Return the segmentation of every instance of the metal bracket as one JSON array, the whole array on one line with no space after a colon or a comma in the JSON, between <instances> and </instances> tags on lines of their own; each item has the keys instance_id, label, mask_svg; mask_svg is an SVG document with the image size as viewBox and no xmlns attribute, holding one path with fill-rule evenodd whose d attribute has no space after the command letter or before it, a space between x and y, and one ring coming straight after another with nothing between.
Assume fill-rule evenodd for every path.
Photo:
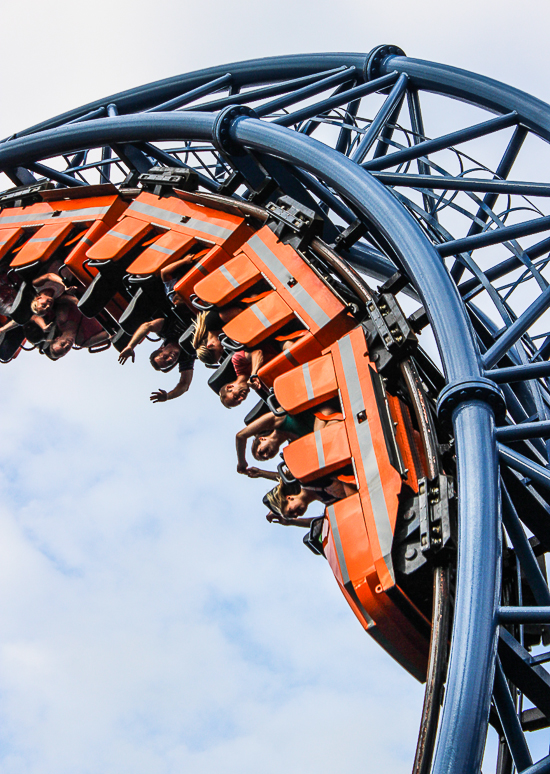
<instances>
[{"instance_id":1,"label":"metal bracket","mask_svg":"<svg viewBox=\"0 0 550 774\"><path fill-rule=\"evenodd\" d=\"M462 382L454 382L447 385L442 391L438 399L437 408L438 417L441 423L449 427L452 422L453 410L463 402L477 400L488 403L493 409L497 418L504 418L506 411L506 403L501 389L492 381L483 377L473 377L472 379Z\"/></svg>"},{"instance_id":2,"label":"metal bracket","mask_svg":"<svg viewBox=\"0 0 550 774\"><path fill-rule=\"evenodd\" d=\"M424 478L419 481L419 491L418 495L419 509L420 550L425 555L430 555L439 552L453 543L453 534L450 503L455 497L454 480L448 476L442 474L431 480Z\"/></svg>"},{"instance_id":3,"label":"metal bracket","mask_svg":"<svg viewBox=\"0 0 550 774\"><path fill-rule=\"evenodd\" d=\"M357 219L344 230L340 233L339 233L334 242L335 249L341 249L346 250L358 241L368 230L366 225L359 219Z\"/></svg>"},{"instance_id":4,"label":"metal bracket","mask_svg":"<svg viewBox=\"0 0 550 774\"><path fill-rule=\"evenodd\" d=\"M384 44L373 49L369 54L365 67L365 80L370 81L375 80L382 76L381 68L384 61L386 59L390 56L406 56L405 52L398 46Z\"/></svg>"},{"instance_id":5,"label":"metal bracket","mask_svg":"<svg viewBox=\"0 0 550 774\"><path fill-rule=\"evenodd\" d=\"M383 293L377 298L373 295L370 301L366 304L369 319L362 324L366 333L369 352L376 364L378 371L383 373L391 366L408 356L417 344L417 339L402 310L394 295L390 293Z\"/></svg>"},{"instance_id":6,"label":"metal bracket","mask_svg":"<svg viewBox=\"0 0 550 774\"><path fill-rule=\"evenodd\" d=\"M46 181L35 185L25 186L10 190L10 191L0 194L0 209L7 208L17 208L27 206L42 201L41 193L46 190L54 189L55 185L50 181Z\"/></svg>"},{"instance_id":7,"label":"metal bracket","mask_svg":"<svg viewBox=\"0 0 550 774\"><path fill-rule=\"evenodd\" d=\"M230 129L233 122L240 117L244 116L257 118L256 112L250 107L243 105L230 105L220 111L216 117L212 132L213 144L220 153L235 156L244 155L246 152L242 147L233 142L230 136Z\"/></svg>"},{"instance_id":8,"label":"metal bracket","mask_svg":"<svg viewBox=\"0 0 550 774\"><path fill-rule=\"evenodd\" d=\"M196 171L188 167L176 167L170 168L158 166L151 169L147 172L140 174L137 179L145 191L151 191L155 195L160 197L171 193L174 188L186 191L196 191L198 187L198 175Z\"/></svg>"},{"instance_id":9,"label":"metal bracket","mask_svg":"<svg viewBox=\"0 0 550 774\"><path fill-rule=\"evenodd\" d=\"M278 199L276 203L272 202L268 203L266 208L269 213L267 224L282 243L291 245L295 249L299 249L322 229L322 219L312 210L288 196L283 196Z\"/></svg>"}]
</instances>

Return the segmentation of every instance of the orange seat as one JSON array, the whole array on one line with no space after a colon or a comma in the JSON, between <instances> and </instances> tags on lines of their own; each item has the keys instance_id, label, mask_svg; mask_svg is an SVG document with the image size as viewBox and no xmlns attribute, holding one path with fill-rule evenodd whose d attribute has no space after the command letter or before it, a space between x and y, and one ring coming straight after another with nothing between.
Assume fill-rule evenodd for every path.
<instances>
[{"instance_id":1,"label":"orange seat","mask_svg":"<svg viewBox=\"0 0 550 774\"><path fill-rule=\"evenodd\" d=\"M190 298L195 292L195 287L203 278L223 264L229 261L230 257L222 247L215 246L205 252L203 256L197 262L174 287L177 294L187 301L189 305L193 309L190 303Z\"/></svg>"},{"instance_id":2,"label":"orange seat","mask_svg":"<svg viewBox=\"0 0 550 774\"><path fill-rule=\"evenodd\" d=\"M323 347L327 347L355 326L355 321L344 305L293 248L280 242L272 230L266 226L253 235L242 248L252 261L286 302L304 322Z\"/></svg>"},{"instance_id":3,"label":"orange seat","mask_svg":"<svg viewBox=\"0 0 550 774\"><path fill-rule=\"evenodd\" d=\"M142 192L129 207L128 214L135 218L180 232L207 244L224 245L230 255L251 235L252 230L242 217L179 199L176 194L160 197L148 192Z\"/></svg>"},{"instance_id":4,"label":"orange seat","mask_svg":"<svg viewBox=\"0 0 550 774\"><path fill-rule=\"evenodd\" d=\"M393 537L403 483L407 483L414 489L415 478L409 479L395 435L395 429L383 395L377 394L381 384L374 363L370 360L363 329L359 327L330 347L333 358L351 451L354 459L359 490L380 585L385 589L395 585L395 579L391 551Z\"/></svg>"},{"instance_id":5,"label":"orange seat","mask_svg":"<svg viewBox=\"0 0 550 774\"><path fill-rule=\"evenodd\" d=\"M259 281L262 277L261 273L243 252L221 266L195 285L195 292L199 298L209 303L220 306L228 304Z\"/></svg>"},{"instance_id":6,"label":"orange seat","mask_svg":"<svg viewBox=\"0 0 550 774\"><path fill-rule=\"evenodd\" d=\"M293 311L281 298L276 292L271 292L256 303L249 306L224 326L223 330L228 337L249 347L253 347L278 330L293 318Z\"/></svg>"},{"instance_id":7,"label":"orange seat","mask_svg":"<svg viewBox=\"0 0 550 774\"><path fill-rule=\"evenodd\" d=\"M107 261L110 260L118 260L124 255L152 229L151 224L131 217L123 217L115 226L97 241L87 252L87 258L91 260Z\"/></svg>"},{"instance_id":8,"label":"orange seat","mask_svg":"<svg viewBox=\"0 0 550 774\"><path fill-rule=\"evenodd\" d=\"M24 233L24 229L20 227L16 227L12 228L8 228L0 229L0 259L2 259L11 249L17 242Z\"/></svg>"},{"instance_id":9,"label":"orange seat","mask_svg":"<svg viewBox=\"0 0 550 774\"><path fill-rule=\"evenodd\" d=\"M275 396L281 407L291 414L303 411L335 397L338 393L338 387L331 354L327 354L277 377L274 383Z\"/></svg>"},{"instance_id":10,"label":"orange seat","mask_svg":"<svg viewBox=\"0 0 550 774\"><path fill-rule=\"evenodd\" d=\"M195 238L175 231L168 231L163 234L143 251L130 265L127 270L129 274L140 275L145 275L158 273L164 267L178 260L196 244Z\"/></svg>"},{"instance_id":11,"label":"orange seat","mask_svg":"<svg viewBox=\"0 0 550 774\"><path fill-rule=\"evenodd\" d=\"M78 242L73 248L65 260L64 263L70 270L73 275L86 287L88 287L98 272L97 268L87 265L86 260L86 254L90 247L109 230L109 226L107 222L98 220L83 234ZM128 303L120 294L116 294L114 298L110 301L105 308L114 319L118 321Z\"/></svg>"},{"instance_id":12,"label":"orange seat","mask_svg":"<svg viewBox=\"0 0 550 774\"><path fill-rule=\"evenodd\" d=\"M305 363L320 356L322 352L322 348L313 334L306 332L286 349L271 360L259 369L258 374L259 378L265 385L269 387L273 386L276 378L282 374L301 364Z\"/></svg>"},{"instance_id":13,"label":"orange seat","mask_svg":"<svg viewBox=\"0 0 550 774\"><path fill-rule=\"evenodd\" d=\"M28 265L37 261L44 262L50 257L56 248L60 246L72 229L72 224L66 221L59 223L55 222L43 226L28 240L10 263L12 268L16 268Z\"/></svg>"},{"instance_id":14,"label":"orange seat","mask_svg":"<svg viewBox=\"0 0 550 774\"><path fill-rule=\"evenodd\" d=\"M323 531L323 543L325 555L343 593L357 617L368 633L399 663L421 682L425 681L429 643L429 623L396 585L387 594L380 586L374 564L374 556L360 496L354 494L327 507L326 512L327 517Z\"/></svg>"},{"instance_id":15,"label":"orange seat","mask_svg":"<svg viewBox=\"0 0 550 774\"><path fill-rule=\"evenodd\" d=\"M307 482L331 473L351 463L351 454L344 421L340 421L326 426L294 441L284 448L283 454L285 462L294 477L303 482Z\"/></svg>"}]
</instances>

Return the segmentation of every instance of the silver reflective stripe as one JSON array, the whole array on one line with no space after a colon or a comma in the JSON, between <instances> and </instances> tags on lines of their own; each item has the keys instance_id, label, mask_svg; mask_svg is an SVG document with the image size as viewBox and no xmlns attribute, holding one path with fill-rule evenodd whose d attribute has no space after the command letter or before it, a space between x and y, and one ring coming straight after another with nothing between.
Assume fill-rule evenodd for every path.
<instances>
[{"instance_id":1,"label":"silver reflective stripe","mask_svg":"<svg viewBox=\"0 0 550 774\"><path fill-rule=\"evenodd\" d=\"M0 217L0 227L7 223L32 222L40 223L47 219L51 219L54 215L54 210L41 213L25 213L18 215L8 215ZM106 213L110 209L107 205L106 207L93 207L76 210L65 210L55 217L66 219L76 218L95 219Z\"/></svg>"},{"instance_id":2,"label":"silver reflective stripe","mask_svg":"<svg viewBox=\"0 0 550 774\"><path fill-rule=\"evenodd\" d=\"M158 245L153 243L153 244L149 247L154 250L168 255L172 255L175 251L176 250L172 249Z\"/></svg>"},{"instance_id":3,"label":"silver reflective stripe","mask_svg":"<svg viewBox=\"0 0 550 774\"><path fill-rule=\"evenodd\" d=\"M233 234L233 230L205 221L190 218L189 220L185 222L185 226L207 234L213 236L225 239L229 238Z\"/></svg>"},{"instance_id":4,"label":"silver reflective stripe","mask_svg":"<svg viewBox=\"0 0 550 774\"><path fill-rule=\"evenodd\" d=\"M344 370L346 385L351 404L351 412L359 444L364 471L376 526L378 539L384 560L393 578L393 568L391 554L393 535L374 447L371 434L368 418L361 422L358 421L358 414L365 411L364 403L359 376L350 337L349 335L337 342Z\"/></svg>"},{"instance_id":5,"label":"silver reflective stripe","mask_svg":"<svg viewBox=\"0 0 550 774\"><path fill-rule=\"evenodd\" d=\"M317 453L318 459L318 465L319 469L325 468L325 459L323 446L321 432L319 429L314 432Z\"/></svg>"},{"instance_id":6,"label":"silver reflective stripe","mask_svg":"<svg viewBox=\"0 0 550 774\"><path fill-rule=\"evenodd\" d=\"M40 238L30 238L26 244L34 243L49 242L50 242L58 238L61 235L55 235L55 236Z\"/></svg>"},{"instance_id":7,"label":"silver reflective stripe","mask_svg":"<svg viewBox=\"0 0 550 774\"><path fill-rule=\"evenodd\" d=\"M271 324L265 314L260 310L256 304L254 304L248 308L252 309L251 310L266 329L270 327Z\"/></svg>"},{"instance_id":8,"label":"silver reflective stripe","mask_svg":"<svg viewBox=\"0 0 550 774\"><path fill-rule=\"evenodd\" d=\"M233 288L238 288L239 284L223 264L220 268L220 270L221 274L226 278Z\"/></svg>"},{"instance_id":9,"label":"silver reflective stripe","mask_svg":"<svg viewBox=\"0 0 550 774\"><path fill-rule=\"evenodd\" d=\"M129 207L127 212L136 212L168 222L173 223L182 224L189 228L214 236L223 238L227 238L232 235L233 230L225 228L221 226L193 218L187 219L179 213L171 211L142 202L136 201Z\"/></svg>"},{"instance_id":10,"label":"silver reflective stripe","mask_svg":"<svg viewBox=\"0 0 550 774\"><path fill-rule=\"evenodd\" d=\"M201 264L203 263L197 263L195 267L195 268L199 270L199 272L206 276L207 274L208 276L208 270Z\"/></svg>"},{"instance_id":11,"label":"silver reflective stripe","mask_svg":"<svg viewBox=\"0 0 550 774\"><path fill-rule=\"evenodd\" d=\"M332 319L329 316L310 295L303 286L299 283L289 286L289 281L293 281L294 279L286 267L277 256L261 239L256 233L250 239L248 243L279 281L292 296L300 306L311 318L320 329L324 326Z\"/></svg>"},{"instance_id":12,"label":"silver reflective stripe","mask_svg":"<svg viewBox=\"0 0 550 774\"><path fill-rule=\"evenodd\" d=\"M108 232L108 236L113 236L128 241L136 237L134 236L136 235L129 235L125 234L112 230Z\"/></svg>"},{"instance_id":13,"label":"silver reflective stripe","mask_svg":"<svg viewBox=\"0 0 550 774\"><path fill-rule=\"evenodd\" d=\"M106 206L104 207L97 207L85 208L78 210L70 210L62 211L58 217L70 218L75 217L82 217L88 219L95 219L107 213L111 206Z\"/></svg>"},{"instance_id":14,"label":"silver reflective stripe","mask_svg":"<svg viewBox=\"0 0 550 774\"><path fill-rule=\"evenodd\" d=\"M310 372L308 363L305 363L302 367L305 385L308 400L312 400L314 397L314 392L312 384Z\"/></svg>"},{"instance_id":15,"label":"silver reflective stripe","mask_svg":"<svg viewBox=\"0 0 550 774\"><path fill-rule=\"evenodd\" d=\"M94 242L90 239L86 237L83 237L81 241L86 244L90 246L94 244Z\"/></svg>"},{"instance_id":16,"label":"silver reflective stripe","mask_svg":"<svg viewBox=\"0 0 550 774\"><path fill-rule=\"evenodd\" d=\"M353 598L356 603L361 610L370 627L375 621L369 615L359 600L353 587L346 564L345 557L339 531L336 517L333 506L327 506L326 511L328 516L332 534L344 586Z\"/></svg>"}]
</instances>

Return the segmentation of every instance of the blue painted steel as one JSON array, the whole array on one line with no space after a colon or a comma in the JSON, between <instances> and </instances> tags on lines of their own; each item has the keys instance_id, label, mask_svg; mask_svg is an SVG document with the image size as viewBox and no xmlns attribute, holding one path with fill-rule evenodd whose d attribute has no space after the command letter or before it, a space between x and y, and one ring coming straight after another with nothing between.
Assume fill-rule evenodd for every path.
<instances>
[{"instance_id":1,"label":"blue painted steel","mask_svg":"<svg viewBox=\"0 0 550 774\"><path fill-rule=\"evenodd\" d=\"M520 118L515 111L506 115L447 134L435 139L421 142L406 149L394 152L383 157L367 161L361 166L370 171L378 171L407 162L452 146L488 135L516 124Z\"/></svg>"},{"instance_id":2,"label":"blue painted steel","mask_svg":"<svg viewBox=\"0 0 550 774\"><path fill-rule=\"evenodd\" d=\"M496 384L511 382L509 383L526 380L542 378L550 376L550 362L545 361L516 366L494 369L485 371L485 377L492 379Z\"/></svg>"},{"instance_id":3,"label":"blue painted steel","mask_svg":"<svg viewBox=\"0 0 550 774\"><path fill-rule=\"evenodd\" d=\"M546 468L511 449L498 443L498 452L500 460L503 463L544 487L550 490L550 469Z\"/></svg>"},{"instance_id":4,"label":"blue painted steel","mask_svg":"<svg viewBox=\"0 0 550 774\"><path fill-rule=\"evenodd\" d=\"M49 167L40 163L32 163L27 165L28 169L38 175L43 176L65 186L69 187L86 186L85 182L77 178Z\"/></svg>"},{"instance_id":5,"label":"blue painted steel","mask_svg":"<svg viewBox=\"0 0 550 774\"><path fill-rule=\"evenodd\" d=\"M342 67L336 73L324 78L322 78L310 85L297 89L259 107L256 110L258 117L263 117L274 113L289 106L322 92L332 86L338 85L348 80L355 78L357 72L355 67L346 68Z\"/></svg>"},{"instance_id":6,"label":"blue painted steel","mask_svg":"<svg viewBox=\"0 0 550 774\"><path fill-rule=\"evenodd\" d=\"M105 115L106 111L105 107L100 107L74 119L67 123L75 123L101 117L101 116Z\"/></svg>"},{"instance_id":7,"label":"blue painted steel","mask_svg":"<svg viewBox=\"0 0 550 774\"><path fill-rule=\"evenodd\" d=\"M435 771L469 774L479 768L488 716L496 642L494 613L499 582L495 569L499 564L500 540L496 451L491 441L494 421L492 409L479 400L459 405L453 418L459 473L459 519L460 525L455 620L446 692L434 765ZM481 370L476 347L460 298L435 250L394 197L352 162L309 138L298 135L292 136L271 124L267 128L254 119L240 118L233 124L232 133L235 140L280 156L315 173L347 198L384 237L413 281L433 325L447 378L451 381L462 382L481 378ZM476 622L475 630L470 624L471 620Z\"/></svg>"},{"instance_id":8,"label":"blue painted steel","mask_svg":"<svg viewBox=\"0 0 550 774\"><path fill-rule=\"evenodd\" d=\"M517 126L495 173L494 179L500 181L508 177L514 163L527 135L527 130L522 126ZM467 236L471 236L482 231L483 227L482 224L486 222L489 216L489 213L497 201L498 195L497 189L493 189L493 192L487 193L484 198L478 209L475 217L469 229ZM451 275L457 284L460 280L464 268L458 260L451 269Z\"/></svg>"},{"instance_id":9,"label":"blue painted steel","mask_svg":"<svg viewBox=\"0 0 550 774\"><path fill-rule=\"evenodd\" d=\"M345 92L341 92L312 105L305 107L290 114L275 119L274 123L287 127L318 115L328 110L342 105L351 100L366 96L390 85L398 78L397 74L391 73L387 75L363 85L352 88Z\"/></svg>"},{"instance_id":10,"label":"blue painted steel","mask_svg":"<svg viewBox=\"0 0 550 774\"><path fill-rule=\"evenodd\" d=\"M186 111L218 111L230 105L245 104L250 104L264 99L268 99L302 87L341 71L341 66L333 69L321 71L304 77L296 78L286 81L278 82L274 85L266 86L256 89L250 89L243 93L237 93L198 105L186 108Z\"/></svg>"},{"instance_id":11,"label":"blue painted steel","mask_svg":"<svg viewBox=\"0 0 550 774\"><path fill-rule=\"evenodd\" d=\"M487 720L494 654L496 597L500 583L496 570L499 554L498 495L492 411L481 399L460 404L453 415L459 472L460 506L459 560L455 620L449 676L434 767L437 774L469 774L479 768L482 741ZM369 221L385 241L390 256L411 275L434 328L448 381L463 383L485 376L500 382L499 370L483 374L476 346L458 294L450 281L439 255L392 194L348 160L307 137L297 135L246 117L233 124L232 135L234 141L278 156L318 176L348 200ZM84 122L71 128L64 126L56 132L44 132L33 145L33 137L11 140L0 145L0 164L17 168L60 153L121 142L144 142L158 140L211 139L213 116L191 111L182 115L125 116ZM356 66L358 81L365 81L366 56L333 54L281 58L228 65L163 81L102 100L48 121L41 128L57 126L115 102L121 113L150 108L230 72L236 86L275 82L289 77L318 77L321 69ZM459 133L462 138L480 136L520 121L550 141L550 110L547 104L495 81L460 70L394 55L381 64L382 73L400 72L409 76L410 87L436 91L477 104L505 116ZM540 474L548 486L548 473L543 467L504 447L500 447L501 460L534 479ZM397 163L399 152L374 161L378 170ZM532 774L550 771L550 757L527 770ZM435 150L435 145L418 143L413 159ZM427 143L445 143L442 148L454 141L448 136ZM325 100L315 110L329 109ZM40 127L32 127L21 135L37 131Z\"/></svg>"},{"instance_id":12,"label":"blue painted steel","mask_svg":"<svg viewBox=\"0 0 550 774\"><path fill-rule=\"evenodd\" d=\"M503 606L498 609L498 617L501 624L517 623L550 624L550 606L546 607L533 606L531 607L511 607Z\"/></svg>"},{"instance_id":13,"label":"blue painted steel","mask_svg":"<svg viewBox=\"0 0 550 774\"><path fill-rule=\"evenodd\" d=\"M518 424L514 425L507 425L496 429L495 433L497 440L504 442L509 442L533 438L546 438L550 437L550 420L544 420L542 421Z\"/></svg>"},{"instance_id":14,"label":"blue painted steel","mask_svg":"<svg viewBox=\"0 0 550 774\"><path fill-rule=\"evenodd\" d=\"M459 539L458 582L455 612L455 633L452 643L448 682L434 767L438 771L451 771L455 774L468 774L479 766L488 714L495 643L494 609L498 577L492 569L498 566L499 544L498 496L492 410L480 400L460 405L455 411L454 424L459 471L459 515L461 526ZM342 195L371 223L385 241L391 254L412 278L434 328L447 378L455 383L481 378L481 367L473 334L459 295L435 249L413 219L387 189L353 162L313 139L252 118L237 118L231 129L231 137L235 142L276 156L299 166L316 175ZM201 113L159 114L120 116L47 131L13 140L0 146L0 167L31 162L39 158L80 149L107 145L119 141L171 140L189 138L211 140L214 115Z\"/></svg>"},{"instance_id":15,"label":"blue painted steel","mask_svg":"<svg viewBox=\"0 0 550 774\"><path fill-rule=\"evenodd\" d=\"M231 73L233 86L256 85L275 83L292 79L310 77L316 78L328 70L335 70L343 66L356 67L362 81L369 55L362 53L318 53L256 59L213 67L176 76L154 82L100 99L32 126L18 133L18 137L64 125L70 121L83 116L93 110L105 107L110 102L117 104L121 114L143 111L161 103L177 97L184 92L201 86L227 73Z\"/></svg>"},{"instance_id":16,"label":"blue painted steel","mask_svg":"<svg viewBox=\"0 0 550 774\"><path fill-rule=\"evenodd\" d=\"M490 78L458 68L422 60L405 57L390 56L383 63L380 69L382 73L396 70L408 74L412 85L420 90L435 91L472 104L481 106L494 113L501 114L516 111L521 118L521 122L550 142L550 125L549 104L527 93Z\"/></svg>"},{"instance_id":17,"label":"blue painted steel","mask_svg":"<svg viewBox=\"0 0 550 774\"><path fill-rule=\"evenodd\" d=\"M351 160L357 163L361 163L375 142L380 132L390 118L396 107L402 100L407 87L408 77L402 73L392 88L390 93L383 104L356 148L351 156Z\"/></svg>"},{"instance_id":18,"label":"blue painted steel","mask_svg":"<svg viewBox=\"0 0 550 774\"><path fill-rule=\"evenodd\" d=\"M485 368L488 369L497 364L510 348L526 333L529 328L550 306L550 286L544 292L540 294L522 315L509 327L505 331L482 357L482 361ZM550 216L548 219L550 225Z\"/></svg>"},{"instance_id":19,"label":"blue painted steel","mask_svg":"<svg viewBox=\"0 0 550 774\"><path fill-rule=\"evenodd\" d=\"M502 512L503 522L525 575L533 593L537 605L550 607L550 592L546 580L538 563L515 508L506 488L502 489Z\"/></svg>"},{"instance_id":20,"label":"blue painted steel","mask_svg":"<svg viewBox=\"0 0 550 774\"><path fill-rule=\"evenodd\" d=\"M516 768L520 772L532 765L532 759L525 739L511 694L499 659L497 657L495 670L494 693L495 704L504 733Z\"/></svg>"},{"instance_id":21,"label":"blue painted steel","mask_svg":"<svg viewBox=\"0 0 550 774\"><path fill-rule=\"evenodd\" d=\"M179 96L148 109L143 112L160 112L172 110L180 108L196 99L214 92L231 82L232 78L231 73L226 74L207 83L202 86L196 88L185 92Z\"/></svg>"},{"instance_id":22,"label":"blue painted steel","mask_svg":"<svg viewBox=\"0 0 550 774\"><path fill-rule=\"evenodd\" d=\"M528 768L523 770L520 774L550 774L550 755L549 755L533 765Z\"/></svg>"},{"instance_id":23,"label":"blue painted steel","mask_svg":"<svg viewBox=\"0 0 550 774\"><path fill-rule=\"evenodd\" d=\"M433 189L481 192L489 191L506 194L517 194L527 196L550 196L550 184L500 180L486 180L478 178L407 174L382 172L373 172L373 176L387 185L417 188L424 188L429 187Z\"/></svg>"},{"instance_id":24,"label":"blue painted steel","mask_svg":"<svg viewBox=\"0 0 550 774\"><path fill-rule=\"evenodd\" d=\"M433 771L469 774L480 769L487 723L496 649L495 610L500 589L500 534L498 514L498 481L495 449L487 442L494 425L492 410L484 403L474 402L460 406L453 417L458 466L459 502L459 547L456 598L450 661L447 679L447 684Z\"/></svg>"},{"instance_id":25,"label":"blue painted steel","mask_svg":"<svg viewBox=\"0 0 550 774\"><path fill-rule=\"evenodd\" d=\"M469 252L473 250L545 231L550 228L550 216L545 216L516 224L486 231L481 234L463 238L444 243L437 246L437 249L442 258L464 252Z\"/></svg>"}]
</instances>

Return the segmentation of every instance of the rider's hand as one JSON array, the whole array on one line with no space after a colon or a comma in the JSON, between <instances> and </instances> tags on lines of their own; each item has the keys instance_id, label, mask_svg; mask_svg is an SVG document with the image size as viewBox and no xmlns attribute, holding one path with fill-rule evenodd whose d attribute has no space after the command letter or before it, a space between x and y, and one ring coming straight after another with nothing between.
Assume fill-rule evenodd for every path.
<instances>
[{"instance_id":1,"label":"rider's hand","mask_svg":"<svg viewBox=\"0 0 550 774\"><path fill-rule=\"evenodd\" d=\"M132 347L127 346L120 352L118 360L119 364L124 364L130 357L134 363L135 359L135 353Z\"/></svg>"},{"instance_id":2,"label":"rider's hand","mask_svg":"<svg viewBox=\"0 0 550 774\"><path fill-rule=\"evenodd\" d=\"M262 386L259 377L255 374L249 378L248 383L249 386L256 391L259 391Z\"/></svg>"},{"instance_id":3,"label":"rider's hand","mask_svg":"<svg viewBox=\"0 0 550 774\"><path fill-rule=\"evenodd\" d=\"M167 401L168 397L167 396L167 392L164 390L160 389L157 391L152 393L150 397L150 400L154 403Z\"/></svg>"},{"instance_id":4,"label":"rider's hand","mask_svg":"<svg viewBox=\"0 0 550 774\"><path fill-rule=\"evenodd\" d=\"M262 472L259 468L251 466L253 467L249 467L244 471L248 477L252 478L256 478L261 477Z\"/></svg>"}]
</instances>

